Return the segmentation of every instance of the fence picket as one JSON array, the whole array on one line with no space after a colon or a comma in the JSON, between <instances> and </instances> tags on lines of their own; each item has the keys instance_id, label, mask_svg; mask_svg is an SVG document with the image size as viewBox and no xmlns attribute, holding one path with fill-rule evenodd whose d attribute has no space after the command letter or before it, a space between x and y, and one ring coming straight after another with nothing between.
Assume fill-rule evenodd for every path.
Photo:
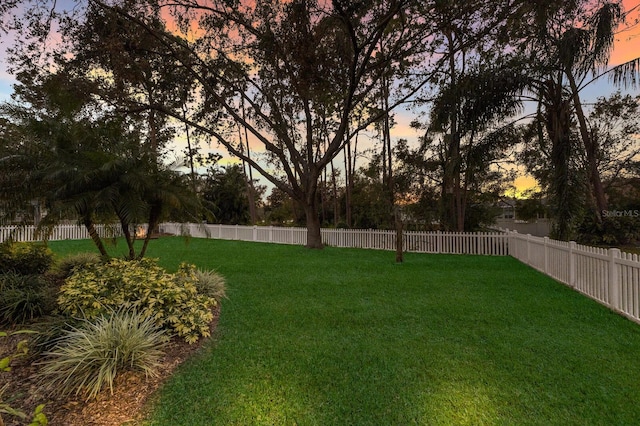
<instances>
[{"instance_id":1,"label":"fence picket","mask_svg":"<svg viewBox=\"0 0 640 426\"><path fill-rule=\"evenodd\" d=\"M514 231L500 230L494 233L404 232L403 247L405 251L427 253L472 254L505 256L509 255L621 313L636 322L640 322L640 256L621 252L617 249L604 249L520 234ZM306 244L306 228L289 228L228 225L212 225L164 223L160 225L160 232L171 234L187 234L197 237L302 245ZM391 250L395 249L395 232L386 230L322 229L322 241L330 246ZM35 226L1 226L0 231L0 243L10 239L17 241L33 241L37 238ZM58 225L51 233L48 240L88 239L89 235L84 227L75 225ZM96 228L100 236L119 236L118 227L100 224Z\"/></svg>"}]
</instances>

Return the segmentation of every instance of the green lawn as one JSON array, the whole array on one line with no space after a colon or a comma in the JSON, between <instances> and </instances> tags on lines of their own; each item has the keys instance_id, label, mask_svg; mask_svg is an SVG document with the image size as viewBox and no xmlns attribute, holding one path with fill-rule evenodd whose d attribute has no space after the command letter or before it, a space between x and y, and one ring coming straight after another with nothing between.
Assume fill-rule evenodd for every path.
<instances>
[{"instance_id":1,"label":"green lawn","mask_svg":"<svg viewBox=\"0 0 640 426\"><path fill-rule=\"evenodd\" d=\"M221 320L213 340L195 357L183 365L163 389L152 410L149 425L447 425L452 424L549 425L628 425L640 422L640 327L511 258L407 254L405 264L396 265L391 252L330 248L317 252L294 246L193 239L187 244L179 238L165 238L153 241L148 254L173 271L182 260L218 270L227 278L229 299L223 302ZM58 253L90 250L89 241L50 243Z\"/></svg>"}]
</instances>

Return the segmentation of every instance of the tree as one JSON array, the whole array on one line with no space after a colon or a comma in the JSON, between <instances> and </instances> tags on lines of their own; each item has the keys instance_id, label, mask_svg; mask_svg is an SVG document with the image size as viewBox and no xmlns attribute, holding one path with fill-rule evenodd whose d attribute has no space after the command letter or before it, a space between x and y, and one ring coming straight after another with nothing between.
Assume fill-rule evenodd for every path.
<instances>
[{"instance_id":1,"label":"tree","mask_svg":"<svg viewBox=\"0 0 640 426\"><path fill-rule=\"evenodd\" d=\"M217 222L226 224L243 225L250 223L250 207L247 195L248 187L247 180L241 165L235 164L219 169L209 169L208 173L204 178L203 188L201 191L202 197L208 202ZM263 191L259 186L260 193Z\"/></svg>"},{"instance_id":2,"label":"tree","mask_svg":"<svg viewBox=\"0 0 640 426\"><path fill-rule=\"evenodd\" d=\"M186 76L183 83L193 85L189 115L177 110L169 99L150 96L151 91L135 98L140 108L161 113L187 123L192 129L209 135L295 200L305 210L309 247L321 247L317 201L318 181L321 174L356 132L378 120L388 111L370 110L369 101L385 67L394 64L408 72L409 59L421 51L419 31L424 31L424 26L414 25L416 17L409 13L411 3L407 0L368 2L339 1L326 3L304 0L245 3L217 0L202 4L187 0L114 3L89 0L91 7L99 10L102 22L127 22L119 27L123 40L144 40L144 52L133 49L129 52L159 62L170 59L175 62L173 69ZM234 131L238 123L266 150L266 163L244 150ZM398 86L397 96L390 108L416 91L420 83ZM322 120L330 132L328 143L324 144L318 132ZM172 12L174 20L159 28L157 19ZM384 57L376 55L377 47L383 38L388 52ZM350 127L353 111L360 111L361 121ZM79 57L84 43L75 44L74 57ZM178 93L186 93L179 81L174 79ZM162 79L168 71L157 68L157 76ZM100 60L95 62L103 70L108 62ZM88 39L102 36L102 32L94 31ZM177 24L173 32L166 30L169 23ZM84 33L96 25L79 27ZM68 31L67 36L79 36L78 32ZM92 8L85 17L92 19Z\"/></svg>"},{"instance_id":3,"label":"tree","mask_svg":"<svg viewBox=\"0 0 640 426\"><path fill-rule=\"evenodd\" d=\"M638 186L637 163L640 158L640 142L637 136L640 132L640 120L638 116L638 98L628 95L622 96L619 92L607 98L599 97L588 117L591 130L591 137L598 145L597 167L602 178L609 209L602 212L602 221L595 221L587 216L580 225L579 241L594 244L624 245L640 238L640 224L636 213L640 207Z\"/></svg>"},{"instance_id":4,"label":"tree","mask_svg":"<svg viewBox=\"0 0 640 426\"><path fill-rule=\"evenodd\" d=\"M526 79L514 71L510 61L502 63L499 57L490 61L485 58L483 62L474 64L470 63L463 66L464 72L457 72L457 64L452 62L451 80L444 85L434 102L431 112L430 122L422 139L421 153L434 156L430 162L436 161L440 169L437 177L440 188L440 223L445 230L465 231L470 228L465 225L466 209L471 204L469 198L473 187L480 191L482 187L482 178L492 175L491 167L503 159L510 146L515 146L518 136L512 126L503 124L505 117L513 116L520 109L520 101L517 96L525 86Z\"/></svg>"},{"instance_id":5,"label":"tree","mask_svg":"<svg viewBox=\"0 0 640 426\"><path fill-rule=\"evenodd\" d=\"M577 139L581 144L574 145L575 155L585 156L589 193L588 202L595 220L600 223L608 204L601 174L598 165L601 147L593 134L581 97L583 90L595 80L610 72L606 68L612 47L616 29L635 8L625 13L620 1L596 2L587 0L558 5L557 9L539 17L532 26L533 30L525 40L527 54L539 64L532 71L532 85L540 100L546 103L547 118L556 122L547 122L547 128L564 125L562 139L556 131L556 153L561 156L569 155L570 145L568 137L569 127L575 123ZM613 70L616 80L622 81L635 75L635 60ZM568 186L561 190L562 182L554 183L557 188L556 199L558 207L562 204L560 192L569 193ZM555 93L555 115L550 113L550 93ZM568 214L569 208L561 206L557 214ZM559 171L557 178L566 181L566 176ZM559 223L569 222L567 217L559 218ZM561 161L568 162L555 156L559 168Z\"/></svg>"},{"instance_id":6,"label":"tree","mask_svg":"<svg viewBox=\"0 0 640 426\"><path fill-rule=\"evenodd\" d=\"M517 14L522 19L528 19L532 13L522 1L493 2L445 0L434 3L430 9L427 5L424 13L433 13L436 29L432 42L434 54L442 58L443 65L431 81L435 94L426 99L430 105L428 125L417 126L426 130L423 141L434 145L429 149L422 148L422 155L429 151L437 157L441 170L438 177L440 192L440 222L443 229L461 231L465 229L468 188L478 167L487 169L496 158L491 160L480 154L488 152L486 142L500 140L490 136L492 132L500 130L506 118L514 115L521 107L519 96L525 86L526 80L521 69L513 66L517 63L517 52L508 44L511 40L509 31L514 28L513 15ZM546 2L537 2L542 10L548 8ZM476 150L475 145L483 146Z\"/></svg>"},{"instance_id":7,"label":"tree","mask_svg":"<svg viewBox=\"0 0 640 426\"><path fill-rule=\"evenodd\" d=\"M623 95L618 92L608 97L599 97L588 116L591 133L590 137L598 146L597 167L603 179L606 192L620 178L624 179L632 174L635 162L640 158L640 141L637 136L640 132L640 96Z\"/></svg>"},{"instance_id":8,"label":"tree","mask_svg":"<svg viewBox=\"0 0 640 426\"><path fill-rule=\"evenodd\" d=\"M157 164L154 155L149 153L140 142L141 136L132 122L117 115L109 115L92 103L91 98L84 96L85 80L67 80L68 75L53 75L42 81L23 81L16 92L24 104L6 104L2 113L16 124L15 132L21 136L21 140L3 140L9 154L0 159L0 169L10 171L0 175L23 178L19 185L12 179L13 185L3 186L0 192L0 199L11 202L3 205L14 209L34 200L41 200L47 211L38 228L44 232L62 219L75 218L86 227L92 239L103 256L108 255L94 224L114 218L118 221L129 250L129 258L144 257L152 232L169 208L181 207L197 216L202 213L196 197L191 193L183 176ZM143 246L137 255L134 247L137 225L145 223L148 227Z\"/></svg>"}]
</instances>

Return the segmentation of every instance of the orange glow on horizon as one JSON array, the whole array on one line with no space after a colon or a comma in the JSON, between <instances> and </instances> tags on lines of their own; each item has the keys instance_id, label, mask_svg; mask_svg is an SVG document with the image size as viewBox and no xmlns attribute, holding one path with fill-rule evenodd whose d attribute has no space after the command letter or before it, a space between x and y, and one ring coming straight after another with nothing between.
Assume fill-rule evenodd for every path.
<instances>
[{"instance_id":1,"label":"orange glow on horizon","mask_svg":"<svg viewBox=\"0 0 640 426\"><path fill-rule=\"evenodd\" d=\"M513 184L515 188L515 198L524 198L526 194L525 193L532 190L536 191L541 189L540 188L536 179L529 175L521 175L514 180Z\"/></svg>"}]
</instances>

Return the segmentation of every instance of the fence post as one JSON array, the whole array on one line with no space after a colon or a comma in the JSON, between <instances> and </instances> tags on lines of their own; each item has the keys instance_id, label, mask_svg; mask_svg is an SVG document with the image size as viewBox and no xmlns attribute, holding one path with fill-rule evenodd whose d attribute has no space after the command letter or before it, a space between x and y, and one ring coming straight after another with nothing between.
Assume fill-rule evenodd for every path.
<instances>
[{"instance_id":1,"label":"fence post","mask_svg":"<svg viewBox=\"0 0 640 426\"><path fill-rule=\"evenodd\" d=\"M618 273L617 264L616 260L620 258L621 252L618 248L612 248L608 250L609 260L608 270L609 298L609 303L612 309L620 310L620 283Z\"/></svg>"},{"instance_id":2,"label":"fence post","mask_svg":"<svg viewBox=\"0 0 640 426\"><path fill-rule=\"evenodd\" d=\"M438 230L436 236L436 253L441 253L442 251L442 234L440 230Z\"/></svg>"},{"instance_id":3,"label":"fence post","mask_svg":"<svg viewBox=\"0 0 640 426\"><path fill-rule=\"evenodd\" d=\"M258 241L257 240L257 227L255 224L253 227L253 232L252 237L254 242Z\"/></svg>"},{"instance_id":4,"label":"fence post","mask_svg":"<svg viewBox=\"0 0 640 426\"><path fill-rule=\"evenodd\" d=\"M575 288L576 286L576 265L575 252L577 245L575 241L570 241L569 246L568 264L569 270L569 281L568 283L570 287Z\"/></svg>"},{"instance_id":5,"label":"fence post","mask_svg":"<svg viewBox=\"0 0 640 426\"><path fill-rule=\"evenodd\" d=\"M531 234L527 234L526 239L526 263L529 265L531 265L530 259L531 247L530 241L531 237Z\"/></svg>"}]
</instances>

